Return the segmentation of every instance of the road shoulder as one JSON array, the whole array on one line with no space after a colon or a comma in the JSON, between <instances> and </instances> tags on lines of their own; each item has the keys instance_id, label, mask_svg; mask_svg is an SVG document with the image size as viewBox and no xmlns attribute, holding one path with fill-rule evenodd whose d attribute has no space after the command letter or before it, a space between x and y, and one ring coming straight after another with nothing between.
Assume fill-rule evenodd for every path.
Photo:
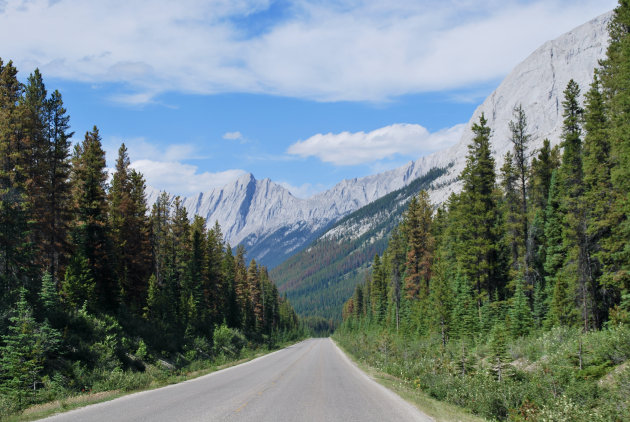
<instances>
[{"instance_id":1,"label":"road shoulder","mask_svg":"<svg viewBox=\"0 0 630 422\"><path fill-rule=\"evenodd\" d=\"M330 339L338 349L357 369L361 371L368 377L394 393L402 399L436 422L486 422L486 420L478 416L473 415L456 406L433 399L416 388L411 383L378 370L358 360L333 339Z\"/></svg>"}]
</instances>

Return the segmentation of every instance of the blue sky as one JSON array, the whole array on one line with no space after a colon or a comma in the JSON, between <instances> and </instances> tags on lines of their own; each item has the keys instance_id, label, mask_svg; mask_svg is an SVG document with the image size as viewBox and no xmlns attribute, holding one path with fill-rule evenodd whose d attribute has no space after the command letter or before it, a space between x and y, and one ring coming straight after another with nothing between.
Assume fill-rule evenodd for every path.
<instances>
[{"instance_id":1,"label":"blue sky","mask_svg":"<svg viewBox=\"0 0 630 422\"><path fill-rule=\"evenodd\" d=\"M515 65L543 43L616 6L615 0L433 0L419 1L333 0L263 0L157 1L0 0L0 58L15 61L23 79L36 67L40 67L49 90L60 89L69 112L76 141L95 124L99 127L111 163L118 147L123 140L129 148L132 165L144 173L150 186L186 195L223 185L246 171L283 184L300 198L328 188L345 178L359 177L393 168L456 142L474 109Z\"/></svg>"}]
</instances>

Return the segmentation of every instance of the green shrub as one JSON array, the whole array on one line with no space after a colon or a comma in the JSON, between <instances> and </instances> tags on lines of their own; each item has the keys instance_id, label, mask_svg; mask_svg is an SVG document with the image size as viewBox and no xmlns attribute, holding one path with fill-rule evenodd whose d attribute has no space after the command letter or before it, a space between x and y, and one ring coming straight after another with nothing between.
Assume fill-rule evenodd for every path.
<instances>
[{"instance_id":1,"label":"green shrub","mask_svg":"<svg viewBox=\"0 0 630 422\"><path fill-rule=\"evenodd\" d=\"M239 330L228 327L224 323L214 331L213 337L214 351L215 355L222 355L230 357L237 357L247 342L243 334Z\"/></svg>"}]
</instances>

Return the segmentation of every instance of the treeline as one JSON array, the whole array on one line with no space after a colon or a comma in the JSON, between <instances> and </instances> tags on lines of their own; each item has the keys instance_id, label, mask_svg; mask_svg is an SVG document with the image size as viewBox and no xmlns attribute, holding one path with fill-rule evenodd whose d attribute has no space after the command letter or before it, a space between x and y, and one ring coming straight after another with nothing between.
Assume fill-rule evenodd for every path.
<instances>
[{"instance_id":1,"label":"treeline","mask_svg":"<svg viewBox=\"0 0 630 422\"><path fill-rule=\"evenodd\" d=\"M17 396L21 405L35 398L39 389L89 389L93 383L89 371L123 369L143 370L147 356L169 358L187 351L187 361L231 352L246 345L269 344L302 335L295 312L270 279L266 269L253 261L247 266L242 246L234 253L224 242L220 227L207 228L202 217L190 217L178 197L171 198L164 192L148 212L143 175L132 169L124 143L121 147L110 182L98 128L94 127L72 150L69 117L58 90L48 95L41 73L35 69L25 84L19 83L14 65L0 61L0 292L0 390L7 403Z\"/></svg>"},{"instance_id":2,"label":"treeline","mask_svg":"<svg viewBox=\"0 0 630 422\"><path fill-rule=\"evenodd\" d=\"M601 330L626 330L630 317L630 3L621 0L610 26L611 43L605 59L601 61L581 107L580 88L572 79L564 90L562 139L561 148L551 148L548 139L537 152L530 149L531 139L525 111L518 105L509 126L513 150L507 153L497 176L490 143L491 131L483 114L473 128L474 138L468 149L466 165L460 177L463 188L435 212L427 193L423 192L412 200L402 222L394 233L384 254L374 258L371 275L344 305L344 330L358 333L369 327L377 327L410 339L439 337L442 350L452 350L452 342L459 348L454 371L464 377L486 366L485 372L501 383L510 371L508 351L514 342L527 336L535 337L554 330L575 329L585 333ZM532 405L532 416L546 399L527 396L490 410L487 416L506 417L511 406ZM625 351L615 358L604 359L596 373L600 376L628 357L628 347L622 346ZM559 397L567 383L550 378L553 387L537 392L547 397ZM574 371L583 370L587 354L580 341ZM486 348L477 361L473 357L473 349ZM575 395L573 399L584 405L595 403Z\"/></svg>"}]
</instances>

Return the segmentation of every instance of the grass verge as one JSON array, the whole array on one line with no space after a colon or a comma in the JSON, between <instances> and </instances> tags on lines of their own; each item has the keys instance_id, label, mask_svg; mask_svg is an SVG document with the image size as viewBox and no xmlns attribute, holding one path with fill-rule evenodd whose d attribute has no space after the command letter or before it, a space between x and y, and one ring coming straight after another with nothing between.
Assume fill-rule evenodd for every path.
<instances>
[{"instance_id":1,"label":"grass verge","mask_svg":"<svg viewBox=\"0 0 630 422\"><path fill-rule=\"evenodd\" d=\"M356 365L370 377L392 391L430 417L437 422L486 422L486 419L471 414L464 409L448 403L442 402L430 397L415 387L412 383L383 372L358 359L350 353L340 344L334 340L335 343Z\"/></svg>"}]
</instances>

